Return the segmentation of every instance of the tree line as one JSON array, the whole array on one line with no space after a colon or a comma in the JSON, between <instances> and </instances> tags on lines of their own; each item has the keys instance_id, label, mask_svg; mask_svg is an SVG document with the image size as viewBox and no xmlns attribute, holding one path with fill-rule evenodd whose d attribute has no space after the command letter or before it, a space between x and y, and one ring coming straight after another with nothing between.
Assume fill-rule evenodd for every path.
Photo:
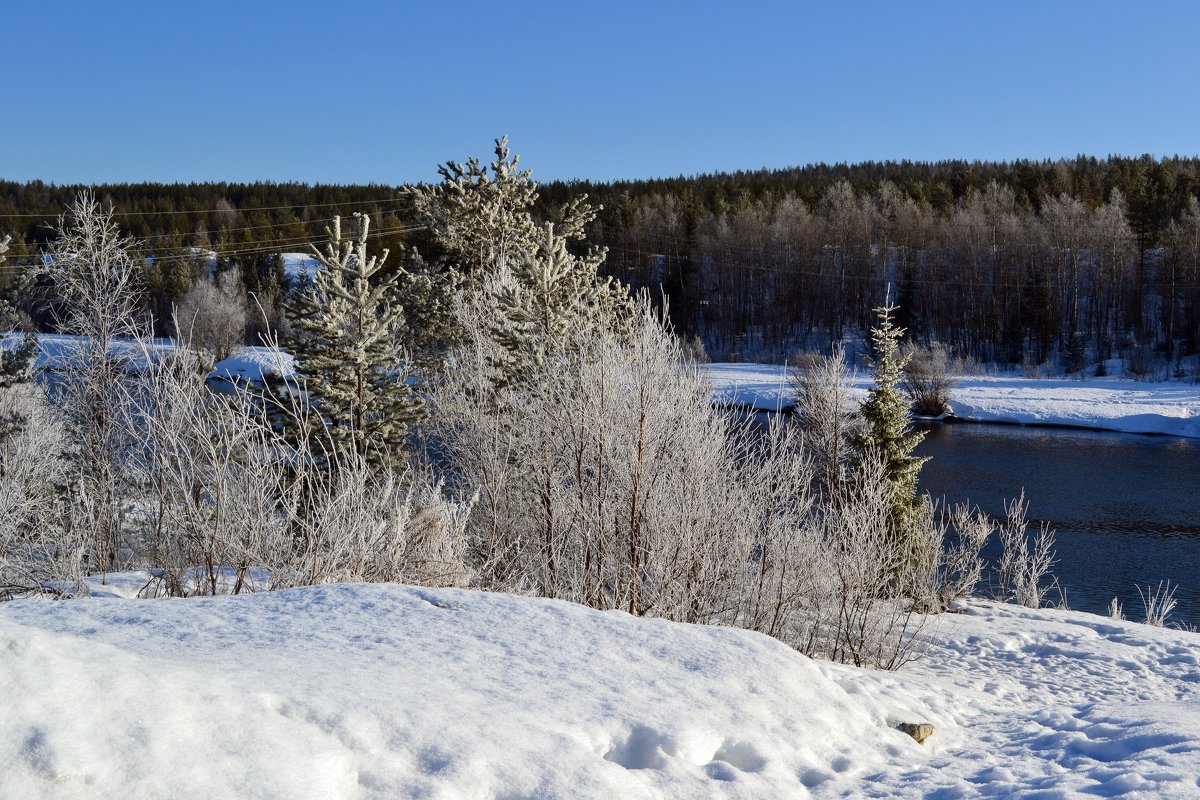
<instances>
[{"instance_id":1,"label":"tree line","mask_svg":"<svg viewBox=\"0 0 1200 800\"><path fill-rule=\"evenodd\" d=\"M1119 355L1138 363L1175 361L1197 352L1200 342L1200 207L1197 203L1197 160L1145 158L1001 163L867 164L675 179L601 187L583 186L608 206L594 238L609 247L608 270L628 282L666 294L677 329L699 336L715 358L787 357L816 338L824 343L867 328L872 310L890 296L900 302L901 322L917 340L945 342L960 355L1002 364L1057 359L1057 366L1072 372Z\"/></svg>"},{"instance_id":2,"label":"tree line","mask_svg":"<svg viewBox=\"0 0 1200 800\"><path fill-rule=\"evenodd\" d=\"M1143 157L1009 162L872 162L605 183L563 181L541 184L530 203L544 219L585 195L601 209L585 228L590 241L608 249L601 271L658 298L678 330L695 338L716 358L789 357L800 349L863 333L889 292L899 303L900 322L917 340L947 344L959 355L997 363L1047 362L1073 372L1121 355L1134 365L1176 364L1200 351L1200 159ZM119 209L121 230L138 240L146 296L159 334L171 334L171 311L196 284L230 272L228 293L252 294L265 319L247 327L247 342L282 322L284 280L279 252L305 251L335 215L369 214L374 242L396 254L387 270L401 269L413 248L435 263L447 255L404 187L211 183L203 184L113 184L94 188L102 204ZM0 288L34 329L53 330L55 292L45 279L25 292L37 256L54 238L54 220L82 187L0 181L0 226L14 236Z\"/></svg>"}]
</instances>

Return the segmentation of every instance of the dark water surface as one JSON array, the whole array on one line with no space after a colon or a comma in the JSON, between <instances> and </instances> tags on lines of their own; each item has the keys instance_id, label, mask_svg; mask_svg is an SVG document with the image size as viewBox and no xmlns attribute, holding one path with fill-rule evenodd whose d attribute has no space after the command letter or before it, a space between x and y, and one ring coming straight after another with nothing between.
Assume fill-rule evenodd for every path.
<instances>
[{"instance_id":1,"label":"dark water surface","mask_svg":"<svg viewBox=\"0 0 1200 800\"><path fill-rule=\"evenodd\" d=\"M1136 588L1168 580L1177 585L1178 606L1168 621L1200 626L1200 440L1066 429L967 423L950 424L930 423L919 426L927 434L917 453L933 458L922 468L920 489L951 503L969 501L991 515L1004 515L1004 501L1025 490L1030 522L1046 520L1055 531L1058 562L1053 570L1071 608L1105 614L1111 597L1119 597L1130 619L1141 619L1144 610Z\"/></svg>"}]
</instances>

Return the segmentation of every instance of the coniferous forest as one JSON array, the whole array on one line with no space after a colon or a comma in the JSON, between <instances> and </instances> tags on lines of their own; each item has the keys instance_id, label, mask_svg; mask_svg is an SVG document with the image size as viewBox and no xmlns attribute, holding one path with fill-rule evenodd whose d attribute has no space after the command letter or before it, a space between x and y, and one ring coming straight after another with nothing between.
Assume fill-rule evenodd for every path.
<instances>
[{"instance_id":1,"label":"coniferous forest","mask_svg":"<svg viewBox=\"0 0 1200 800\"><path fill-rule=\"evenodd\" d=\"M674 328L702 345L715 360L776 359L866 330L887 292L899 306L898 322L918 341L944 343L958 356L1002 364L1043 364L1072 373L1121 356L1138 369L1179 372L1200 345L1200 158L1080 157L1073 160L996 162L869 162L605 183L565 181L542 183L536 205L544 216L583 194L603 208L587 229L588 241L608 249L603 271L667 304ZM307 251L335 215L370 214L372 245L392 250L391 268L400 269L414 250L435 263L443 254L401 187L308 185L295 183L122 184L92 187L147 259L142 283L159 333L169 333L171 311L211 270L211 253L230 293L251 293L259 312L244 332L251 344L283 319L281 252ZM38 254L52 241L55 219L83 187L0 181L0 227L13 238L0 288L18 306L23 326L53 330L55 288L39 274Z\"/></svg>"}]
</instances>

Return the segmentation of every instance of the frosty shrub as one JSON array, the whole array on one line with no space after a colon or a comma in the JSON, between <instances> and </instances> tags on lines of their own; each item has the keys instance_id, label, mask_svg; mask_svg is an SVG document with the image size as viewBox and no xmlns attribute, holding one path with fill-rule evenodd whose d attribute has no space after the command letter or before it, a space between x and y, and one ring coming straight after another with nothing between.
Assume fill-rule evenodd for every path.
<instances>
[{"instance_id":1,"label":"frosty shrub","mask_svg":"<svg viewBox=\"0 0 1200 800\"><path fill-rule=\"evenodd\" d=\"M1125 618L1122 605L1117 597L1115 595L1110 601L1107 614L1110 618L1118 620L1124 620Z\"/></svg>"},{"instance_id":2,"label":"frosty shrub","mask_svg":"<svg viewBox=\"0 0 1200 800\"><path fill-rule=\"evenodd\" d=\"M76 335L72 343L61 346L54 404L72 445L68 482L76 488L88 513L76 516L76 524L85 528L93 545L88 568L102 572L118 568L123 544L125 504L122 461L132 443L128 427L122 424L123 387L133 366L127 340L144 336L150 327L140 305L139 264L131 253L133 242L119 233L112 211L101 207L92 194L81 194L58 221L57 238L51 246L48 272L64 305L57 322L64 332Z\"/></svg>"},{"instance_id":3,"label":"frosty shrub","mask_svg":"<svg viewBox=\"0 0 1200 800\"><path fill-rule=\"evenodd\" d=\"M728 591L751 551L753 535L737 477L737 445L750 439L731 435L732 422L710 409L707 384L695 368L686 364L677 341L644 306L627 340L601 325L566 325L563 343L525 366L521 382L495 387L488 366L497 344L490 339L488 321L474 316L464 327L473 332L474 350L464 352L434 397L434 419L427 428L454 483L461 492L480 494L469 528L481 580L487 586L572 600L592 606L693 621L731 620L734 610Z\"/></svg>"},{"instance_id":4,"label":"frosty shrub","mask_svg":"<svg viewBox=\"0 0 1200 800\"><path fill-rule=\"evenodd\" d=\"M964 504L958 504L935 520L932 512L922 529L924 534L918 538L923 552L914 562L925 567L914 574L912 594L919 607L932 612L946 611L955 601L973 595L982 579L986 565L981 553L996 527L987 515Z\"/></svg>"},{"instance_id":5,"label":"frosty shrub","mask_svg":"<svg viewBox=\"0 0 1200 800\"><path fill-rule=\"evenodd\" d=\"M1156 627L1165 627L1168 617L1175 609L1177 602L1174 596L1177 587L1173 586L1169 581L1159 583L1156 588L1146 587L1145 592L1140 586L1136 587L1144 609L1144 624Z\"/></svg>"},{"instance_id":6,"label":"frosty shrub","mask_svg":"<svg viewBox=\"0 0 1200 800\"><path fill-rule=\"evenodd\" d=\"M1031 536L1028 532L1028 523L1026 519L1028 504L1022 492L1018 499L1006 503L1006 517L999 529L1002 552L998 568L999 587L1004 596L1022 606L1036 608L1040 606L1048 588L1045 582L1055 561L1053 533L1044 522L1037 534Z\"/></svg>"},{"instance_id":7,"label":"frosty shrub","mask_svg":"<svg viewBox=\"0 0 1200 800\"><path fill-rule=\"evenodd\" d=\"M140 437L132 463L143 492L135 548L144 563L156 570L163 592L170 595L240 593L259 569L278 560L267 556L287 552L289 540L287 521L278 511L279 495L285 479L287 452L270 429L257 420L246 395L213 394L205 384L202 360L182 349L160 357L146 349L146 367L131 386L125 408L125 424Z\"/></svg>"},{"instance_id":8,"label":"frosty shrub","mask_svg":"<svg viewBox=\"0 0 1200 800\"><path fill-rule=\"evenodd\" d=\"M274 404L277 412L294 417L287 429L301 432L301 441L290 439L269 423L251 396L215 394L206 387L197 357L183 350L148 360L125 405L129 424L142 435L134 462L142 494L137 553L157 577L156 591L170 595L223 594L336 581L400 581L430 585L461 585L468 579L463 565L463 532L469 504L450 503L425 472L373 467L366 458L337 447L305 418L311 413L298 395Z\"/></svg>"},{"instance_id":9,"label":"frosty shrub","mask_svg":"<svg viewBox=\"0 0 1200 800\"><path fill-rule=\"evenodd\" d=\"M429 586L467 586L472 578L465 564L465 530L472 503L451 501L443 494L441 485L430 480L428 472L411 468L397 472L388 467L374 468L366 459L343 451L331 451L322 468L306 468L288 504L289 522L294 538L294 551L270 569L276 587L332 582L399 582Z\"/></svg>"},{"instance_id":10,"label":"frosty shrub","mask_svg":"<svg viewBox=\"0 0 1200 800\"><path fill-rule=\"evenodd\" d=\"M778 418L764 433L712 408L706 381L644 301L628 330L619 335L600 325L574 324L572 335L519 383L496 386L490 377L494 364L488 319L495 311L483 303L462 309L472 348L460 352L431 399L431 417L420 428L427 447L457 495L479 497L467 526L471 562L484 587L561 598L603 609L617 609L683 621L738 625L770 634L811 655L895 669L911 656L919 621L912 598L898 596L893 584L904 563L890 536L888 519L894 502L881 459L869 457L836 485L836 497L825 497L801 428Z\"/></svg>"},{"instance_id":11,"label":"frosty shrub","mask_svg":"<svg viewBox=\"0 0 1200 800\"><path fill-rule=\"evenodd\" d=\"M827 497L835 497L845 479L852 455L850 443L861 431L861 420L856 415L857 403L850 394L849 375L843 347L836 346L828 357L808 352L800 355L790 377L795 396L795 417L805 436L805 444L812 459L821 486Z\"/></svg>"},{"instance_id":12,"label":"frosty shrub","mask_svg":"<svg viewBox=\"0 0 1200 800\"><path fill-rule=\"evenodd\" d=\"M908 362L904 369L902 383L904 390L912 400L914 412L919 415L934 417L950 412L949 393L956 381L952 375L954 364L948 348L943 343L933 342L927 347L911 347L908 352Z\"/></svg>"},{"instance_id":13,"label":"frosty shrub","mask_svg":"<svg viewBox=\"0 0 1200 800\"><path fill-rule=\"evenodd\" d=\"M66 486L63 457L66 446L64 427L55 420L41 387L29 384L0 388L0 415L7 423L0 437L0 600L30 593L73 595L80 591L90 544L86 529L71 524L62 495L77 491L77 486Z\"/></svg>"},{"instance_id":14,"label":"frosty shrub","mask_svg":"<svg viewBox=\"0 0 1200 800\"><path fill-rule=\"evenodd\" d=\"M181 298L174 314L175 325L179 338L192 349L209 353L215 362L230 357L235 348L243 344L247 327L248 309L244 288L236 271L229 270L218 275L215 280L200 280Z\"/></svg>"}]
</instances>

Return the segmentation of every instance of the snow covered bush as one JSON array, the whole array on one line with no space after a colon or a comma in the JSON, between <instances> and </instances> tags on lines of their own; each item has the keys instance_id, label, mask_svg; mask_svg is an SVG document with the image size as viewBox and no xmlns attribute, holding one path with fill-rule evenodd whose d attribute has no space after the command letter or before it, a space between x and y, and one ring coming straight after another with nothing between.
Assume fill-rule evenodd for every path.
<instances>
[{"instance_id":1,"label":"snow covered bush","mask_svg":"<svg viewBox=\"0 0 1200 800\"><path fill-rule=\"evenodd\" d=\"M912 401L914 413L923 416L935 417L950 412L949 393L955 383L952 372L956 369L948 347L940 342L933 342L927 347L910 347L907 353L908 361L904 369L902 383L904 389Z\"/></svg>"},{"instance_id":2,"label":"snow covered bush","mask_svg":"<svg viewBox=\"0 0 1200 800\"><path fill-rule=\"evenodd\" d=\"M998 568L999 589L1003 598L1029 608L1038 608L1050 587L1045 582L1055 561L1054 544L1054 534L1044 522L1037 533L1030 537L1026 516L1028 505L1022 492L1018 498L1006 504L1006 518L999 528L1002 552Z\"/></svg>"},{"instance_id":3,"label":"snow covered bush","mask_svg":"<svg viewBox=\"0 0 1200 800\"><path fill-rule=\"evenodd\" d=\"M136 552L157 577L155 590L171 595L234 593L337 581L399 581L429 585L459 585L467 582L463 562L463 530L469 505L451 503L425 473L409 467L398 471L371 464L368 459L338 446L306 418L312 412L301 402L278 402L275 409L293 419L287 430L301 433L297 442L269 423L248 394L216 394L207 388L195 354L181 351L150 359L126 404L129 425L142 435L134 463L142 492Z\"/></svg>"},{"instance_id":4,"label":"snow covered bush","mask_svg":"<svg viewBox=\"0 0 1200 800\"><path fill-rule=\"evenodd\" d=\"M237 271L227 270L212 280L200 280L183 295L174 313L174 322L178 337L192 349L209 353L216 362L230 357L236 347L244 343L249 311L244 289Z\"/></svg>"},{"instance_id":5,"label":"snow covered bush","mask_svg":"<svg viewBox=\"0 0 1200 800\"><path fill-rule=\"evenodd\" d=\"M566 599L586 605L684 621L737 625L770 634L811 655L893 669L911 657L917 619L913 599L897 595L894 582L906 563L890 538L889 518L895 501L880 458L869 457L836 486L836 497L824 495L801 427L778 419L764 432L712 408L707 383L645 302L627 330L615 333L603 325L574 324L564 342L516 382L497 386L492 379L494 342L486 304L464 309L464 326L474 344L460 355L431 398L431 418L421 426L427 448L458 494L479 497L467 527L472 564L484 587Z\"/></svg>"},{"instance_id":6,"label":"snow covered bush","mask_svg":"<svg viewBox=\"0 0 1200 800\"><path fill-rule=\"evenodd\" d=\"M138 283L139 267L132 253L133 242L120 234L111 209L104 209L92 194L82 193L58 222L58 237L51 246L48 271L62 304L58 322L64 331L76 335L75 343L62 349L60 370L52 397L71 444L70 484L77 486L88 513L76 516L76 524L84 527L93 545L88 568L104 572L118 567L125 541L125 504L122 461L131 446L130 429L122 423L123 386L131 367L129 352L122 347L122 339L144 336L149 324L141 310Z\"/></svg>"},{"instance_id":7,"label":"snow covered bush","mask_svg":"<svg viewBox=\"0 0 1200 800\"><path fill-rule=\"evenodd\" d=\"M67 477L64 469L65 429L55 418L41 387L29 383L0 388L0 416L5 423L0 436L0 600L23 594L44 592L72 594L80 590L91 543L84 528L72 524L63 495L73 496L78 487L66 485Z\"/></svg>"},{"instance_id":8,"label":"snow covered bush","mask_svg":"<svg viewBox=\"0 0 1200 800\"><path fill-rule=\"evenodd\" d=\"M464 353L434 397L434 413L427 432L459 491L480 495L469 529L483 585L571 600L596 607L696 621L732 620L729 583L742 572L753 541L736 475L737 443L750 440L729 435L734 423L711 410L704 378L685 362L677 339L664 330L645 305L628 340L601 325L569 325L560 344L536 362L525 364L520 382L498 386L490 382L489 357L498 345L477 318L468 325L477 347Z\"/></svg>"},{"instance_id":9,"label":"snow covered bush","mask_svg":"<svg viewBox=\"0 0 1200 800\"><path fill-rule=\"evenodd\" d=\"M827 497L833 496L840 490L851 464L852 452L850 442L861 432L862 420L857 415L857 404L851 395L848 369L843 348L837 345L828 356L811 353L802 353L790 377L796 400L794 416L804 433L806 446L813 461L821 486Z\"/></svg>"},{"instance_id":10,"label":"snow covered bush","mask_svg":"<svg viewBox=\"0 0 1200 800\"><path fill-rule=\"evenodd\" d=\"M1173 586L1169 581L1159 583L1157 587L1153 589L1148 585L1144 591L1140 586L1136 587L1144 609L1143 623L1154 627L1165 627L1167 619L1178 604L1174 596L1177 587Z\"/></svg>"},{"instance_id":11,"label":"snow covered bush","mask_svg":"<svg viewBox=\"0 0 1200 800\"><path fill-rule=\"evenodd\" d=\"M139 530L134 548L145 563L155 569L166 595L240 593L260 568L286 558L290 537L286 519L278 510L287 465L286 452L274 432L257 419L248 396L217 394L207 389L202 359L185 350L159 356L145 350L146 366L128 391L125 424L140 437L131 462L144 495L140 503Z\"/></svg>"}]
</instances>

